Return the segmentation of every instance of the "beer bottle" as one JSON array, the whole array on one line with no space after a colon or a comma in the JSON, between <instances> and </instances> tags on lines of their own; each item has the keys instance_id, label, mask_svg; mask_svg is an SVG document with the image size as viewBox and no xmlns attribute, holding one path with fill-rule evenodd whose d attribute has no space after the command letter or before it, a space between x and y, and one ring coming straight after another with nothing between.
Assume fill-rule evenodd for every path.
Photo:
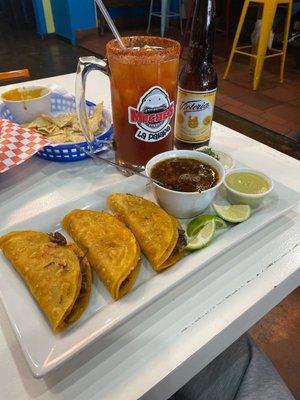
<instances>
[{"instance_id":1,"label":"beer bottle","mask_svg":"<svg viewBox=\"0 0 300 400\"><path fill-rule=\"evenodd\" d=\"M217 88L217 74L212 60L214 44L215 26L215 4L214 0L196 0L190 38L188 59L180 74L179 79L175 128L175 146L179 149L194 149L209 143L214 106Z\"/></svg>"}]
</instances>

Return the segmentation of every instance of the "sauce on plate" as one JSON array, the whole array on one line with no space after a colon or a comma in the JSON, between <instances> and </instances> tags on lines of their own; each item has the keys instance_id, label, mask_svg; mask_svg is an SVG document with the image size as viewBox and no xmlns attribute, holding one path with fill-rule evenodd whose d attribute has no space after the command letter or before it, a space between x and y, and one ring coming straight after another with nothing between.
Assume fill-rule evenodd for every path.
<instances>
[{"instance_id":1,"label":"sauce on plate","mask_svg":"<svg viewBox=\"0 0 300 400\"><path fill-rule=\"evenodd\" d=\"M232 189L242 193L249 194L258 194L263 193L269 190L269 185L267 181L261 176L254 173L244 172L236 172L238 173L233 173L226 177L225 181L226 181L227 185L231 187Z\"/></svg>"},{"instance_id":2,"label":"sauce on plate","mask_svg":"<svg viewBox=\"0 0 300 400\"><path fill-rule=\"evenodd\" d=\"M181 192L201 192L209 189L216 185L219 179L217 171L211 166L197 159L191 158L186 158L174 157L159 162L152 167L150 173L151 178L155 179L162 183L162 186L168 189Z\"/></svg>"}]
</instances>

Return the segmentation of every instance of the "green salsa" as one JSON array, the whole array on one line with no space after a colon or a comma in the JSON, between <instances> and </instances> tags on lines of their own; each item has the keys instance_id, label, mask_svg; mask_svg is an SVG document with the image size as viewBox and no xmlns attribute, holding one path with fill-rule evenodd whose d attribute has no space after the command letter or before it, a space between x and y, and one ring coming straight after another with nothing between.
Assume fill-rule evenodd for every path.
<instances>
[{"instance_id":1,"label":"green salsa","mask_svg":"<svg viewBox=\"0 0 300 400\"><path fill-rule=\"evenodd\" d=\"M241 172L231 173L226 179L226 182L228 186L237 191L242 193L249 194L258 194L263 193L269 190L269 185L267 181L263 178L255 173Z\"/></svg>"}]
</instances>

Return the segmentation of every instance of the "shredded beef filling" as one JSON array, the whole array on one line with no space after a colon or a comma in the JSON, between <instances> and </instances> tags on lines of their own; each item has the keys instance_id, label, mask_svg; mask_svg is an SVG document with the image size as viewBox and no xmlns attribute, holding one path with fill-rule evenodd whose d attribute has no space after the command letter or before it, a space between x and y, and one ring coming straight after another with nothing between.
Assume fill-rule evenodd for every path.
<instances>
[{"instance_id":1,"label":"shredded beef filling","mask_svg":"<svg viewBox=\"0 0 300 400\"><path fill-rule=\"evenodd\" d=\"M67 244L67 240L66 239L62 234L58 232L53 232L55 233L49 233L50 241L59 245L63 246Z\"/></svg>"},{"instance_id":2,"label":"shredded beef filling","mask_svg":"<svg viewBox=\"0 0 300 400\"><path fill-rule=\"evenodd\" d=\"M187 245L187 241L185 236L185 232L183 229L179 228L178 229L178 239L175 247L172 252L170 256L171 257L177 254L183 250L186 246Z\"/></svg>"}]
</instances>

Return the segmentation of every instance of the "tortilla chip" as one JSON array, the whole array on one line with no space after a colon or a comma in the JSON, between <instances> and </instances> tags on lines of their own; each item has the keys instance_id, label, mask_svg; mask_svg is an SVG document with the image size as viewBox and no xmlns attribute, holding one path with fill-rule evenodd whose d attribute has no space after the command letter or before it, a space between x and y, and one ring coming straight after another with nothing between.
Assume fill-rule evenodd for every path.
<instances>
[{"instance_id":1,"label":"tortilla chip","mask_svg":"<svg viewBox=\"0 0 300 400\"><path fill-rule=\"evenodd\" d=\"M80 291L75 302L73 306L72 311L64 320L62 324L60 324L59 331L64 329L78 320L84 312L88 305L91 291L92 281L92 273L91 268L86 256L83 252L78 246L73 243L73 244L68 245L71 250L76 254L80 261L81 273L82 279Z\"/></svg>"},{"instance_id":2,"label":"tortilla chip","mask_svg":"<svg viewBox=\"0 0 300 400\"><path fill-rule=\"evenodd\" d=\"M48 128L50 127L39 127L38 130L38 132L45 136L49 136L51 135L58 134L56 127Z\"/></svg>"},{"instance_id":3,"label":"tortilla chip","mask_svg":"<svg viewBox=\"0 0 300 400\"><path fill-rule=\"evenodd\" d=\"M74 143L75 142L81 142L85 141L85 137L83 135L79 134L70 134L69 133L68 138L69 141Z\"/></svg>"},{"instance_id":4,"label":"tortilla chip","mask_svg":"<svg viewBox=\"0 0 300 400\"><path fill-rule=\"evenodd\" d=\"M24 280L33 296L48 319L54 331L59 331L64 329L79 318L87 306L89 298L91 285L91 277L90 267L86 259L83 263L83 253L74 245L67 245L64 241L60 243L52 236L46 233L31 231L16 231L5 235L0 238L0 247L13 266Z\"/></svg>"},{"instance_id":5,"label":"tortilla chip","mask_svg":"<svg viewBox=\"0 0 300 400\"><path fill-rule=\"evenodd\" d=\"M71 115L69 114L65 114L61 113L63 114L59 114L53 118L53 123L60 128L65 128L63 127L70 126L72 123L73 119Z\"/></svg>"},{"instance_id":6,"label":"tortilla chip","mask_svg":"<svg viewBox=\"0 0 300 400\"><path fill-rule=\"evenodd\" d=\"M45 115L43 114L37 117L32 121L28 123L24 123L23 126L30 129L35 129L39 133L46 137L54 143L79 142L85 141L85 137L82 132L76 113L61 113L53 117L50 115ZM103 102L96 105L92 116L88 118L90 132L95 135L101 130L100 123L103 118Z\"/></svg>"},{"instance_id":7,"label":"tortilla chip","mask_svg":"<svg viewBox=\"0 0 300 400\"><path fill-rule=\"evenodd\" d=\"M50 142L57 143L64 143L68 142L68 138L66 134L56 134L58 135L53 135L49 136L49 139L52 141Z\"/></svg>"},{"instance_id":8,"label":"tortilla chip","mask_svg":"<svg viewBox=\"0 0 300 400\"><path fill-rule=\"evenodd\" d=\"M32 121L33 122L26 123L23 125L29 129L34 128L41 128L45 127L49 125L49 121L42 116L39 116Z\"/></svg>"},{"instance_id":9,"label":"tortilla chip","mask_svg":"<svg viewBox=\"0 0 300 400\"><path fill-rule=\"evenodd\" d=\"M102 119L103 111L103 103L99 103L95 108L94 113L89 119L89 127L90 131L94 136L100 129L100 123Z\"/></svg>"},{"instance_id":10,"label":"tortilla chip","mask_svg":"<svg viewBox=\"0 0 300 400\"><path fill-rule=\"evenodd\" d=\"M119 299L128 292L133 285L137 277L139 270L140 249L136 239L130 230L121 222L113 216L105 212L86 210L73 210L65 216L62 222L62 226L72 237L77 244L87 255L87 259L96 272L101 281L105 284L111 295L115 299Z\"/></svg>"},{"instance_id":11,"label":"tortilla chip","mask_svg":"<svg viewBox=\"0 0 300 400\"><path fill-rule=\"evenodd\" d=\"M42 114L42 116L44 119L45 120L49 122L49 124L54 124L54 117L50 115L44 114Z\"/></svg>"},{"instance_id":12,"label":"tortilla chip","mask_svg":"<svg viewBox=\"0 0 300 400\"><path fill-rule=\"evenodd\" d=\"M104 105L103 107L103 102L100 103L95 106L95 107L93 115L89 118L92 120L97 120L99 123L102 120L103 116L103 111Z\"/></svg>"},{"instance_id":13,"label":"tortilla chip","mask_svg":"<svg viewBox=\"0 0 300 400\"><path fill-rule=\"evenodd\" d=\"M179 238L178 229L180 226L178 221L154 203L147 200L141 197L129 194L118 193L109 195L107 201L110 208L120 220L124 222L133 233L138 241L143 252L146 256L155 270L159 271L172 265L183 257L183 251L179 252L179 256L174 257L175 252L177 255L176 246Z\"/></svg>"}]
</instances>

